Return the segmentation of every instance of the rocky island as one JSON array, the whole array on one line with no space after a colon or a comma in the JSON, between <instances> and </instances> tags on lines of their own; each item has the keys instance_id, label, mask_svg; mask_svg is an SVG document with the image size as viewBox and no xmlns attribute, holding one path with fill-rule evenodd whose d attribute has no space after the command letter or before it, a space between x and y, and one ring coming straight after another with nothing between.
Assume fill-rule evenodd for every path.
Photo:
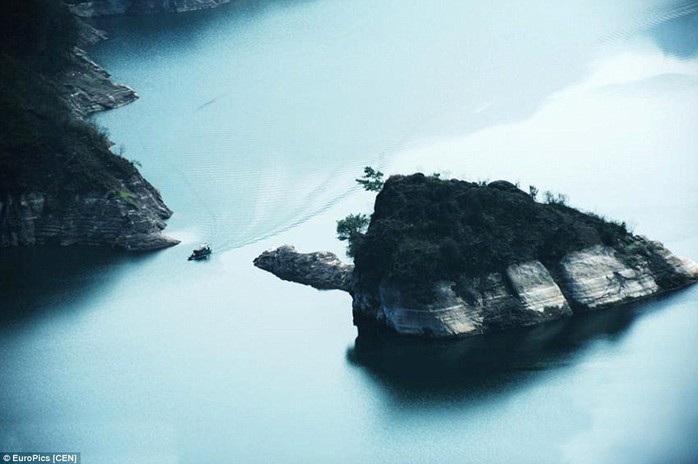
<instances>
[{"instance_id":1,"label":"rocky island","mask_svg":"<svg viewBox=\"0 0 698 464\"><path fill-rule=\"evenodd\" d=\"M566 206L562 197L549 196L545 202L537 202L534 189L528 194L509 182L474 183L415 174L408 176L394 176L386 181L377 197L367 231L355 237L353 245L354 268L328 253L300 254L288 246L268 251L255 260L255 265L287 280L313 285L317 288L346 290L352 295L354 324L360 328L384 328L399 334L434 338L479 334L535 324L650 297L689 285L698 279L698 265L692 261L679 259L658 242L631 233L624 225Z\"/></svg>"},{"instance_id":2,"label":"rocky island","mask_svg":"<svg viewBox=\"0 0 698 464\"><path fill-rule=\"evenodd\" d=\"M142 177L133 163L111 151L112 143L100 129L84 118L91 113L124 105L139 97L130 87L113 82L109 73L91 60L82 48L105 38L105 34L75 17L62 2L47 0L7 0L0 7L0 101L3 112L0 122L0 247L42 244L82 245L114 247L130 250L150 250L176 245L178 241L162 235L166 220L172 214L155 188Z\"/></svg>"}]
</instances>

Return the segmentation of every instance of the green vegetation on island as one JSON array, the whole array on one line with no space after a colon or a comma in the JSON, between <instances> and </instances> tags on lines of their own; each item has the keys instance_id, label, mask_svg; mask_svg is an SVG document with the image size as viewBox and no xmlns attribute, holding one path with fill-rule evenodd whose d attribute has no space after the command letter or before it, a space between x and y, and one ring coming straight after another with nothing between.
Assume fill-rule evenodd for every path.
<instances>
[{"instance_id":1,"label":"green vegetation on island","mask_svg":"<svg viewBox=\"0 0 698 464\"><path fill-rule=\"evenodd\" d=\"M392 176L385 183L376 198L374 212L369 219L366 215L352 215L337 223L339 238L348 241L349 255L353 257L357 269L367 286L376 285L385 278L400 282L413 290L413 297L429 301L434 282L469 277L492 272L501 272L510 264L538 260L544 263L556 263L567 253L596 245L616 246L630 235L624 223L610 222L594 214L584 213L566 205L564 196L545 192L543 203L535 201L539 190L532 186L528 194L507 181L473 183L456 179L445 180L436 175L428 176L419 173L407 176Z\"/></svg>"}]
</instances>

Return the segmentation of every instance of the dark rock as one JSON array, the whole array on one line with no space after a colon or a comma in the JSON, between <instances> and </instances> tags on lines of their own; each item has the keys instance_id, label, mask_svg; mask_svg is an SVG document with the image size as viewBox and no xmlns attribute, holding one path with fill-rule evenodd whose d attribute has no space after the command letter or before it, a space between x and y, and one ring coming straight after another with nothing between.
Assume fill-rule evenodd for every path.
<instances>
[{"instance_id":1,"label":"dark rock","mask_svg":"<svg viewBox=\"0 0 698 464\"><path fill-rule=\"evenodd\" d=\"M519 191L518 187L514 184L508 181L504 180L497 180L489 183L488 186L491 188L495 188L503 191L514 192Z\"/></svg>"},{"instance_id":2,"label":"dark rock","mask_svg":"<svg viewBox=\"0 0 698 464\"><path fill-rule=\"evenodd\" d=\"M107 33L95 27L79 17L76 17L76 24L78 31L78 46L82 48L94 45L107 39Z\"/></svg>"},{"instance_id":3,"label":"dark rock","mask_svg":"<svg viewBox=\"0 0 698 464\"><path fill-rule=\"evenodd\" d=\"M94 0L78 2L70 5L71 12L80 17L86 18L132 14L144 14L164 12L183 12L214 8L229 2L231 0Z\"/></svg>"},{"instance_id":4,"label":"dark rock","mask_svg":"<svg viewBox=\"0 0 698 464\"><path fill-rule=\"evenodd\" d=\"M35 192L0 197L0 247L50 244L99 246L121 248L133 251L141 251L159 249L176 245L180 241L161 235L165 225L164 220L170 217L172 212L163 202L158 191L137 173L123 182L122 189L117 192L78 194L65 196Z\"/></svg>"},{"instance_id":5,"label":"dark rock","mask_svg":"<svg viewBox=\"0 0 698 464\"><path fill-rule=\"evenodd\" d=\"M62 97L74 115L81 118L95 112L118 108L134 101L139 98L136 92L128 86L114 82L109 73L96 63L90 59L86 52L79 48L75 48L73 54L72 65L68 71L63 74L61 91Z\"/></svg>"},{"instance_id":6,"label":"dark rock","mask_svg":"<svg viewBox=\"0 0 698 464\"><path fill-rule=\"evenodd\" d=\"M275 249L266 251L254 260L254 265L273 274L282 279L311 286L321 290L337 289L338 290L349 291L354 265L343 263L335 254L328 252L298 253L293 246L286 245Z\"/></svg>"},{"instance_id":7,"label":"dark rock","mask_svg":"<svg viewBox=\"0 0 698 464\"><path fill-rule=\"evenodd\" d=\"M0 173L0 247L55 243L65 245L76 244L124 248L130 250L148 250L171 246L179 242L162 235L165 221L172 213L163 202L158 191L141 176L134 165L109 150L112 144L96 126L81 119L92 112L118 107L138 98L132 89L113 82L107 72L91 60L80 46L87 46L104 39L107 35L81 20L72 18L64 2L15 2L18 14L28 16L34 15L51 19L51 27L39 21L36 29L23 26L24 21L9 21L16 30L2 38L3 64L8 52L11 73L2 73L3 109L7 117L2 119L2 134L9 136L3 141L2 166ZM21 51L15 39L28 40L37 33L49 35L40 40L56 47L40 46L30 54ZM64 33L74 20L78 37ZM104 2L115 5L122 2L115 1Z\"/></svg>"},{"instance_id":8,"label":"dark rock","mask_svg":"<svg viewBox=\"0 0 698 464\"><path fill-rule=\"evenodd\" d=\"M348 289L345 283L332 287L347 290L352 294L354 323L361 329L383 329L403 335L434 338L481 334L537 324L570 316L576 312L594 311L650 297L688 285L698 280L698 265L692 261L676 257L660 243L629 233L623 224L610 222L594 215L583 213L558 202L539 204L509 181L498 181L485 185L415 175L390 177L376 199L375 210L368 230L356 248L355 266ZM254 263L284 279L317 286L338 275L343 275L342 282L349 282L348 266L325 254L299 254L291 247L282 247L259 257ZM324 258L321 275L311 274L313 259Z\"/></svg>"}]
</instances>

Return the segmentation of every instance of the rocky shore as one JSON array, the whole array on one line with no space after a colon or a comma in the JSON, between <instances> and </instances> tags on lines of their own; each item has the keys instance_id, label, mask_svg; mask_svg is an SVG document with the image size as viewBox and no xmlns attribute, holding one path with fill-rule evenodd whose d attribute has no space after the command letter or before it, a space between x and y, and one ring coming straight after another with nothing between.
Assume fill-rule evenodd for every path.
<instances>
[{"instance_id":1,"label":"rocky shore","mask_svg":"<svg viewBox=\"0 0 698 464\"><path fill-rule=\"evenodd\" d=\"M354 268L330 253L298 253L289 245L267 251L255 260L255 265L287 280L325 289L331 288L348 291L353 299L354 324L361 329L383 328L401 335L438 338L489 333L505 329L531 325L641 300L690 285L698 280L698 265L691 260L678 258L658 242L627 232L624 228L561 205L538 204L508 183L494 183L488 186L454 183L448 186L441 181L426 181L421 177L390 179L377 199L375 213ZM540 256L535 259L505 259L504 264L491 267L471 264L476 254L489 259L495 253L506 257L509 252L495 236L507 229L512 204L519 209L532 208L521 219L534 225L522 234L531 237L550 226L545 217L549 213L563 221L574 218L568 227L584 236L584 240L561 229L551 234L566 236L569 244L555 244L558 250L568 247L569 251L551 257L549 236L540 235L541 245L531 246ZM467 214L488 197L492 207L484 213L490 218L487 233L493 233L490 243L483 243L478 231L472 231L464 237L476 237L477 247L454 245L438 233L468 226L460 213L450 213L453 221L429 217L438 205L432 204L425 208L416 200L410 201L411 189L417 185L419 198L430 198L442 208L449 200L443 189L453 189ZM409 218L406 223L394 229L394 237L386 236L378 221L382 219L395 223L401 217ZM438 232L423 236L415 217ZM372 227L380 239L376 246L371 242ZM411 241L416 234L424 238L416 248ZM474 224L480 223L480 218L468 218ZM512 244L524 239L511 236ZM541 230L534 227L538 221L543 221ZM433 243L441 243L441 248L432 249ZM502 248L488 251L481 247ZM400 254L404 248L412 255ZM593 236L598 231L604 239ZM611 238L602 234L618 234Z\"/></svg>"},{"instance_id":2,"label":"rocky shore","mask_svg":"<svg viewBox=\"0 0 698 464\"><path fill-rule=\"evenodd\" d=\"M22 194L0 197L0 247L53 244L68 245L80 245L122 248L131 251L144 251L164 248L176 245L180 241L161 235L166 226L164 220L170 217L172 212L164 203L158 191L137 172L123 182L122 189L106 193L77 194L66 197L34 191Z\"/></svg>"},{"instance_id":3,"label":"rocky shore","mask_svg":"<svg viewBox=\"0 0 698 464\"><path fill-rule=\"evenodd\" d=\"M85 48L107 39L106 33L89 24L89 18L131 14L143 14L173 12L177 13L215 8L231 0L97 0L93 1L71 3L68 8L76 17L79 37L78 46L74 48L71 67L62 80L62 96L75 116L83 118L92 113L117 108L130 103L139 98L138 94L128 86L114 81L109 73L90 58Z\"/></svg>"},{"instance_id":4,"label":"rocky shore","mask_svg":"<svg viewBox=\"0 0 698 464\"><path fill-rule=\"evenodd\" d=\"M377 292L366 291L357 285L352 288L355 323L384 326L401 334L440 337L468 334L479 334L510 328L532 325L592 310L597 310L654 296L692 284L698 277L698 266L692 261L678 259L657 242L645 242L657 250L658 267L650 266L645 259L636 267L629 267L618 258L619 251L610 247L594 247L567 255L556 265L546 267L540 261L512 264L502 273L493 273L469 278L465 281L470 299L455 294L455 281L441 281L435 287L436 298L427 304L417 302L407 296L408 291L398 283L387 281L381 283ZM660 286L658 282L667 278L676 281L676 286Z\"/></svg>"},{"instance_id":5,"label":"rocky shore","mask_svg":"<svg viewBox=\"0 0 698 464\"><path fill-rule=\"evenodd\" d=\"M96 0L92 1L83 1L73 2L70 6L71 12L79 17L88 18L132 14L143 14L165 12L184 12L215 8L230 1L231 0Z\"/></svg>"},{"instance_id":6,"label":"rocky shore","mask_svg":"<svg viewBox=\"0 0 698 464\"><path fill-rule=\"evenodd\" d=\"M660 243L637 237L638 242L652 249L654 264L640 254L637 267L630 267L622 262L618 255L626 253L609 247L594 247L567 255L551 271L538 260L510 265L504 273L493 273L469 278L467 284L474 298L468 301L454 292L455 281L442 281L435 284L435 298L429 303L419 303L410 298L407 289L399 283L387 280L381 283L377 292L368 292L360 286L361 275L354 275L354 267L328 252L299 253L289 245L266 251L254 261L255 266L270 272L284 280L309 285L321 290L334 289L346 291L353 296L354 325L368 327L381 326L403 335L434 337L481 334L508 328L526 326L570 316L575 313L602 309L654 296L692 284L698 279L698 263L676 257Z\"/></svg>"},{"instance_id":7,"label":"rocky shore","mask_svg":"<svg viewBox=\"0 0 698 464\"><path fill-rule=\"evenodd\" d=\"M117 108L130 103L138 99L137 93L128 86L114 82L108 72L92 60L84 50L76 47L72 56L73 65L64 75L61 81L61 92L64 100L72 112L76 117L83 118L92 113Z\"/></svg>"},{"instance_id":8,"label":"rocky shore","mask_svg":"<svg viewBox=\"0 0 698 464\"><path fill-rule=\"evenodd\" d=\"M91 113L116 108L134 101L138 96L131 88L114 82L107 71L90 59L84 48L106 39L105 33L76 18L77 41L69 50L63 72L43 75L28 73L32 80L44 93L41 111L31 110L33 103L25 103L27 108L20 108L38 121L25 122L26 132L36 131L36 135L16 135L18 141L7 153L16 158L8 158L9 172L5 173L8 180L0 187L0 247L52 244L114 247L134 251L159 249L175 245L180 242L161 234L166 225L164 221L172 215L172 211L165 205L158 190L143 178L133 164L110 152L111 142L84 119ZM33 141L34 147L20 141L26 139Z\"/></svg>"}]
</instances>

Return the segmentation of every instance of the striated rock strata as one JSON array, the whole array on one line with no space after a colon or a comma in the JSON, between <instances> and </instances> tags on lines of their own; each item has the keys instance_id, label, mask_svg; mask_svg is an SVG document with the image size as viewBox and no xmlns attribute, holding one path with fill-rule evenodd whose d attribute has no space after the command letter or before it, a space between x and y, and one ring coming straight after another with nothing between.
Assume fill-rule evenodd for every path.
<instances>
[{"instance_id":1,"label":"striated rock strata","mask_svg":"<svg viewBox=\"0 0 698 464\"><path fill-rule=\"evenodd\" d=\"M164 220L170 217L172 213L163 202L158 191L137 173L124 181L120 190L115 190L108 193L74 194L67 197L35 191L19 194L8 194L0 198L0 246L40 245L45 244L101 246L122 248L133 251L152 250L176 245L179 241L163 236L161 232L166 226Z\"/></svg>"},{"instance_id":2,"label":"striated rock strata","mask_svg":"<svg viewBox=\"0 0 698 464\"><path fill-rule=\"evenodd\" d=\"M597 246L592 248L568 254L560 263L561 273L563 277L562 283L570 298L579 306L589 309L593 309L615 303L646 297L657 293L659 288L647 263L638 263L634 268L622 263L613 248Z\"/></svg>"},{"instance_id":3,"label":"striated rock strata","mask_svg":"<svg viewBox=\"0 0 698 464\"><path fill-rule=\"evenodd\" d=\"M352 289L355 324L360 325L376 325L383 326L401 334L440 337L467 334L479 334L507 328L526 326L569 316L576 312L596 310L653 296L691 284L698 279L698 268L695 262L680 259L670 253L658 242L650 242L643 238L636 238L651 249L663 251L652 256L658 262L651 264L641 255L634 256L642 262L633 268L619 258L624 253L609 247L593 247L566 255L557 265L552 265L553 273L539 261L510 265L505 272L473 277L461 277L459 285L466 286L469 299L456 296L453 290L456 285L455 281L440 281L434 287L435 298L427 304L405 298L410 289L388 281L381 282L378 293L366 292L355 279ZM657 283L662 277L674 283L668 286L661 286ZM553 280L552 273L559 277Z\"/></svg>"},{"instance_id":4,"label":"striated rock strata","mask_svg":"<svg viewBox=\"0 0 698 464\"><path fill-rule=\"evenodd\" d=\"M281 279L312 286L319 289L338 289L352 293L355 322L359 327L380 325L400 334L433 337L480 334L507 328L526 326L570 316L576 312L600 309L649 297L690 284L698 279L698 265L690 260L677 258L660 243L637 237L634 243L640 244L645 252L650 251L654 263L644 254L632 255L640 261L634 268L620 260L630 258L628 251L598 246L567 254L553 269L558 281L539 260L510 265L504 273L494 273L464 279L469 299L454 293L455 281L440 281L434 285L434 298L426 304L415 301L401 284L387 280L381 282L377 293L364 292L358 283L360 276L351 277L355 267L341 261L330 252L298 253L294 247L286 245L264 253L254 260L255 266L273 273ZM674 282L661 287L657 281Z\"/></svg>"}]
</instances>

